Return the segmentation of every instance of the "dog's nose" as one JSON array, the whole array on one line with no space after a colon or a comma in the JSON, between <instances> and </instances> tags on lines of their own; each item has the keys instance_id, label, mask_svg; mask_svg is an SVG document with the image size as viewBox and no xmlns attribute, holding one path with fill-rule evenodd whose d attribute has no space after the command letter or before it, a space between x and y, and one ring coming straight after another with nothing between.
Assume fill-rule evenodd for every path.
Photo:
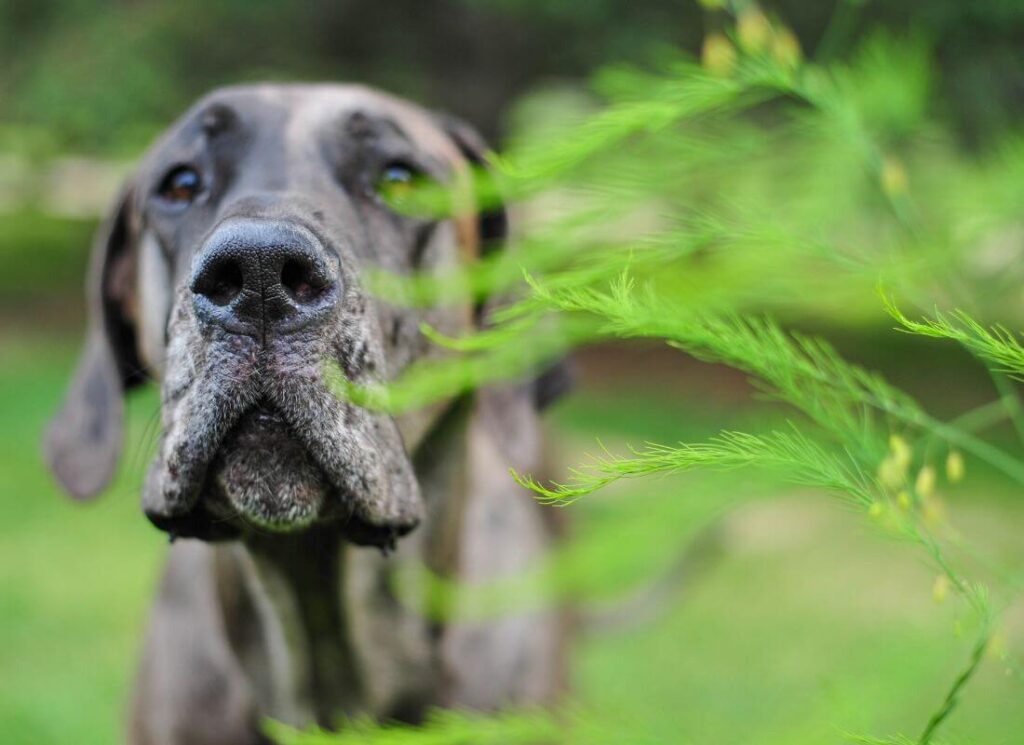
<instances>
[{"instance_id":1,"label":"dog's nose","mask_svg":"<svg viewBox=\"0 0 1024 745\"><path fill-rule=\"evenodd\" d=\"M318 239L305 228L279 221L236 219L223 224L215 230L196 257L190 282L195 310L200 320L220 326L233 333L265 336L270 333L288 333L325 318L336 303L339 283L338 272Z\"/></svg>"}]
</instances>

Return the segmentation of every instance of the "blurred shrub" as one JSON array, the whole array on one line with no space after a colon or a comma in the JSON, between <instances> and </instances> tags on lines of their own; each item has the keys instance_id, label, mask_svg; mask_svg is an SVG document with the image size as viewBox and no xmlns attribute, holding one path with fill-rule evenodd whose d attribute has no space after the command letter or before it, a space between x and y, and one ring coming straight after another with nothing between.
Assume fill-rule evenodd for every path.
<instances>
[{"instance_id":1,"label":"blurred shrub","mask_svg":"<svg viewBox=\"0 0 1024 745\"><path fill-rule=\"evenodd\" d=\"M331 3L276 0L147 0L107 3L92 0L0 1L0 120L48 129L61 148L129 154L137 152L150 136L198 96L214 86L261 78L354 79L386 87L470 118L493 138L508 102L540 82L556 78L580 79L607 60L645 61L664 44L697 52L705 34L723 24L720 12L676 0L597 0L590 2L535 0L393 0L347 0ZM1024 104L1024 61L1018 50L1024 7L1013 0L893 0L889 2L780 0L767 7L787 17L802 48L845 55L865 29L887 26L901 33L911 28L935 46L948 114L976 143L1010 126Z\"/></svg>"},{"instance_id":2,"label":"blurred shrub","mask_svg":"<svg viewBox=\"0 0 1024 745\"><path fill-rule=\"evenodd\" d=\"M14 212L0 213L0 302L0 309L15 310L25 303L31 308L38 308L40 299L45 298L58 317L77 318L82 307L82 293L92 236L96 223L95 219L62 217L42 213L36 209L25 209Z\"/></svg>"}]
</instances>

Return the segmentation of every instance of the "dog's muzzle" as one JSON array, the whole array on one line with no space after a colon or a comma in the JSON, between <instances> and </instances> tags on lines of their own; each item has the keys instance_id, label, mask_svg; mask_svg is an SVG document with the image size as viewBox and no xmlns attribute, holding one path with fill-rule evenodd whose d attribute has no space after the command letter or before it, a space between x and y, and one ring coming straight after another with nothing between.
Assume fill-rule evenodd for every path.
<instances>
[{"instance_id":1,"label":"dog's muzzle","mask_svg":"<svg viewBox=\"0 0 1024 745\"><path fill-rule=\"evenodd\" d=\"M314 524L334 524L353 542L386 546L415 527L423 513L416 476L395 421L389 416L358 407L333 395L326 375L337 369L359 383L383 368L381 345L374 335L380 327L350 274L343 274L340 254L298 221L232 216L215 227L197 252L177 310L171 314L163 395L164 432L160 450L147 476L143 501L145 513L155 525L173 534L214 540L233 537L253 526L262 530L294 531Z\"/></svg>"}]
</instances>

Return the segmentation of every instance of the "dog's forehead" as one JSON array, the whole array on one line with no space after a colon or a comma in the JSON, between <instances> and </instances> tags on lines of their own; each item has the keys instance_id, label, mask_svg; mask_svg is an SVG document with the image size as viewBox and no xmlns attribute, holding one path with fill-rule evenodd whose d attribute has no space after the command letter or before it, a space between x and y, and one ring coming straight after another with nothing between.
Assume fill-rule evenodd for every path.
<instances>
[{"instance_id":1,"label":"dog's forehead","mask_svg":"<svg viewBox=\"0 0 1024 745\"><path fill-rule=\"evenodd\" d=\"M259 84L228 87L216 90L205 96L182 117L172 131L172 139L187 137L198 129L217 125L217 120L228 121L236 117L241 125L257 135L276 136L289 149L301 150L310 146L323 136L344 133L343 123L360 117L371 127L383 124L397 128L414 146L451 162L458 163L463 160L459 149L444 131L437 118L425 109L411 102L369 87L355 84L326 84Z\"/></svg>"}]
</instances>

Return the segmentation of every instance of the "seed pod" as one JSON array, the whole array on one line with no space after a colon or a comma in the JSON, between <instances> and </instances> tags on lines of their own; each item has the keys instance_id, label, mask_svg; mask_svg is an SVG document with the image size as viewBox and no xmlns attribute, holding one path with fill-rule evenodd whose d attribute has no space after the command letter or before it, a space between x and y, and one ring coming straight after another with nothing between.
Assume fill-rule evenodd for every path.
<instances>
[{"instance_id":1,"label":"seed pod","mask_svg":"<svg viewBox=\"0 0 1024 745\"><path fill-rule=\"evenodd\" d=\"M895 461L902 469L906 469L910 464L912 456L912 451L908 443L901 435L892 434L889 441L892 454Z\"/></svg>"},{"instance_id":2,"label":"seed pod","mask_svg":"<svg viewBox=\"0 0 1024 745\"><path fill-rule=\"evenodd\" d=\"M888 455L880 464L878 468L877 475L879 482L888 489L894 490L899 488L904 484L906 472L906 469L897 462L893 455Z\"/></svg>"},{"instance_id":3,"label":"seed pod","mask_svg":"<svg viewBox=\"0 0 1024 745\"><path fill-rule=\"evenodd\" d=\"M737 61L736 49L723 33L715 32L706 36L703 43L701 55L702 65L709 73L722 77L727 77L734 71Z\"/></svg>"},{"instance_id":4,"label":"seed pod","mask_svg":"<svg viewBox=\"0 0 1024 745\"><path fill-rule=\"evenodd\" d=\"M746 7L740 14L737 20L737 34L740 48L750 54L756 54L765 50L771 38L772 32L771 24L755 3Z\"/></svg>"},{"instance_id":5,"label":"seed pod","mask_svg":"<svg viewBox=\"0 0 1024 745\"><path fill-rule=\"evenodd\" d=\"M880 176L880 184L883 191L890 199L906 194L908 187L908 177L904 166L900 160L892 156L886 156L883 160Z\"/></svg>"},{"instance_id":6,"label":"seed pod","mask_svg":"<svg viewBox=\"0 0 1024 745\"><path fill-rule=\"evenodd\" d=\"M927 498L934 495L936 482L936 476L934 467L927 465L922 467L918 473L915 483L915 490L920 497Z\"/></svg>"},{"instance_id":7,"label":"seed pod","mask_svg":"<svg viewBox=\"0 0 1024 745\"><path fill-rule=\"evenodd\" d=\"M951 450L948 455L946 461L946 472L948 480L952 483L956 483L963 479L965 472L965 467L964 460L959 451Z\"/></svg>"},{"instance_id":8,"label":"seed pod","mask_svg":"<svg viewBox=\"0 0 1024 745\"><path fill-rule=\"evenodd\" d=\"M798 66L802 57L800 45L795 35L788 29L783 27L776 30L773 40L771 50L772 56L781 66L792 69Z\"/></svg>"}]
</instances>

